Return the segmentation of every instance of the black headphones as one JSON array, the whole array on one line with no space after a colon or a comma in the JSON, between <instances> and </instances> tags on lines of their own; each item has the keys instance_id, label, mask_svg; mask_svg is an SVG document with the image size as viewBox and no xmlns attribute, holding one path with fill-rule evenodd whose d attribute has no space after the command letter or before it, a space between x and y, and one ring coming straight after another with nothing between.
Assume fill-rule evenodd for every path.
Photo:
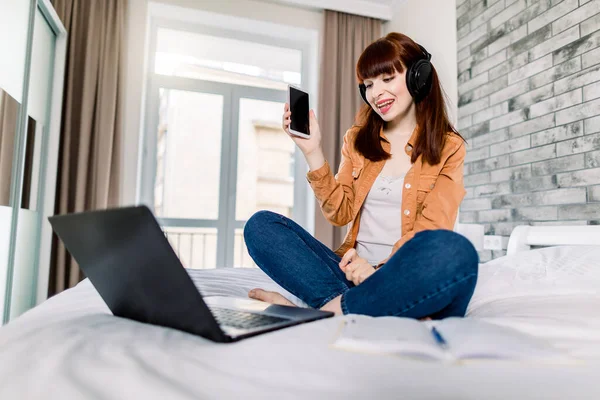
<instances>
[{"instance_id":1,"label":"black headphones","mask_svg":"<svg viewBox=\"0 0 600 400\"><path fill-rule=\"evenodd\" d=\"M406 72L406 82L409 92L415 101L418 102L424 98L429 92L431 87L432 65L430 61L431 59L431 55L423 46L418 45L422 51L424 58L419 59L410 66ZM359 92L365 103L370 104L367 99L366 94L366 86L364 83L359 85Z\"/></svg>"}]
</instances>

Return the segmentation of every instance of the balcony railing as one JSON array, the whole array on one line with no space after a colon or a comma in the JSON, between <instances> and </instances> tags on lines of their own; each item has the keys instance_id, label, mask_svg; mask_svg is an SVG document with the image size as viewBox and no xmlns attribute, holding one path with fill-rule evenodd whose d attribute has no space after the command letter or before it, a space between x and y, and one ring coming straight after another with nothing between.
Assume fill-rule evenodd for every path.
<instances>
[{"instance_id":1,"label":"balcony railing","mask_svg":"<svg viewBox=\"0 0 600 400\"><path fill-rule=\"evenodd\" d=\"M165 235L182 263L186 268L203 269L216 267L216 249L217 233L216 229L206 228L190 228L162 227ZM247 252L242 229L236 229L234 236L234 261L233 265L226 265L226 267L231 267L252 268L257 266Z\"/></svg>"}]
</instances>

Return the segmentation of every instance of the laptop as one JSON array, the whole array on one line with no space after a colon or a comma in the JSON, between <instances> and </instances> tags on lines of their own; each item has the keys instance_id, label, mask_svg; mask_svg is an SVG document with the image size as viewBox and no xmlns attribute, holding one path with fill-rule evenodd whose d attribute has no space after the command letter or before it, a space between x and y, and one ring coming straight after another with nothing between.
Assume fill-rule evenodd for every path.
<instances>
[{"instance_id":1,"label":"laptop","mask_svg":"<svg viewBox=\"0 0 600 400\"><path fill-rule=\"evenodd\" d=\"M129 207L48 217L52 227L115 316L150 324L172 328L194 334L216 342L232 342L276 330L333 316L333 313L314 309L276 305L250 299L239 299L216 296L203 298L186 271L152 213L146 206Z\"/></svg>"}]
</instances>

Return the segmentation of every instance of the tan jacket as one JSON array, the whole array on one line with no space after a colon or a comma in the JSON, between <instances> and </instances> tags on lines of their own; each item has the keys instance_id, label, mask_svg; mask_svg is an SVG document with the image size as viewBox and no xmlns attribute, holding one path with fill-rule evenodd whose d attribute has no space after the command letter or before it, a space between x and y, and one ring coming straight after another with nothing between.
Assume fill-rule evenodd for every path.
<instances>
[{"instance_id":1,"label":"tan jacket","mask_svg":"<svg viewBox=\"0 0 600 400\"><path fill-rule=\"evenodd\" d=\"M463 167L466 150L462 138L452 132L448 132L443 149L440 164L432 165L422 162L422 156L418 157L405 176L402 197L402 236L394 245L389 257L381 261L380 265L386 262L398 249L418 232L423 230L444 229L452 230L455 222L460 204L466 193L463 182ZM316 170L308 172L307 177L326 219L335 226L342 226L350 224L347 234L341 246L335 251L340 257L348 250L354 247L359 228L361 207L374 182L384 166L386 160L374 162L365 158L355 150L353 144L357 129L351 129L346 132L342 149L342 158L338 173L334 176L328 163ZM405 147L406 152L409 156L416 141L417 132L416 128ZM382 147L389 153L392 145L382 140ZM380 136L385 137L382 131Z\"/></svg>"}]
</instances>

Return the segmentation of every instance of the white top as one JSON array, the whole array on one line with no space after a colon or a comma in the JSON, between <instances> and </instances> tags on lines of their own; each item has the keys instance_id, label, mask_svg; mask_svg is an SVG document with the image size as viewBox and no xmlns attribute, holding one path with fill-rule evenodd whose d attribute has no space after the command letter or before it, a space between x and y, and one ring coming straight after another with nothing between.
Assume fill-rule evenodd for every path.
<instances>
[{"instance_id":1,"label":"white top","mask_svg":"<svg viewBox=\"0 0 600 400\"><path fill-rule=\"evenodd\" d=\"M397 177L391 177L379 175L369 192L362 207L359 230L356 241L356 249L359 256L368 260L370 264L378 264L390 255L394 244L401 236L401 213L403 184L405 175Z\"/></svg>"}]
</instances>

